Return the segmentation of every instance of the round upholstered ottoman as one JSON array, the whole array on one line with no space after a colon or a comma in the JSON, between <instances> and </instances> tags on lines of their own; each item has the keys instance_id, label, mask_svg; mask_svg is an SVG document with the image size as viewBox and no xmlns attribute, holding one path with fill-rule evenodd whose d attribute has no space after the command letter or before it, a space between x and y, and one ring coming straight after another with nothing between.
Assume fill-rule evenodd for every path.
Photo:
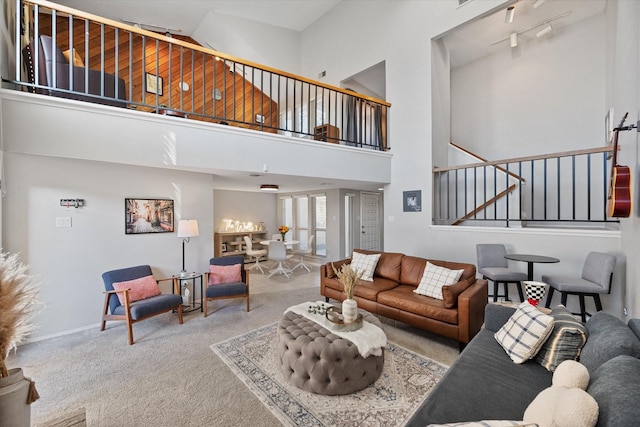
<instances>
[{"instance_id":1,"label":"round upholstered ottoman","mask_svg":"<svg viewBox=\"0 0 640 427\"><path fill-rule=\"evenodd\" d=\"M366 359L361 356L356 346L350 341L334 334L320 324L288 311L279 322L277 337L277 353L284 377L298 388L318 394L329 395L345 395L362 389L377 380L383 370L384 360L384 352L379 356L369 355ZM373 315L362 311L364 320L381 327L380 321Z\"/></svg>"}]
</instances>

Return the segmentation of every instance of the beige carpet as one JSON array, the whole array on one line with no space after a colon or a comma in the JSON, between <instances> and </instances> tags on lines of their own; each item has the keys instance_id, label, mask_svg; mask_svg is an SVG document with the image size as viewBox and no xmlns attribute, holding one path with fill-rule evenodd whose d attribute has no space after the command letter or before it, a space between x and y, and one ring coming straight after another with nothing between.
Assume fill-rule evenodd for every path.
<instances>
[{"instance_id":1,"label":"beige carpet","mask_svg":"<svg viewBox=\"0 0 640 427\"><path fill-rule=\"evenodd\" d=\"M172 314L157 316L134 325L135 346L128 346L125 325L119 322L108 322L106 331L100 333L98 325L89 330L26 345L8 358L9 367L22 367L26 375L35 380L41 398L32 405L32 426L50 426L52 421L85 407L87 425L108 427L149 426L281 426L281 422L271 413L208 346L278 321L287 307L300 302L319 299L319 273L316 267L311 274L298 270L291 279L275 276L269 279L264 275L251 273L251 311L247 314L243 299L222 300L209 303L210 316L204 319L199 311L187 314L183 325L178 324L176 316ZM382 319L389 341L449 366L458 355L457 343L402 324ZM102 307L95 306L97 320Z\"/></svg>"}]
</instances>

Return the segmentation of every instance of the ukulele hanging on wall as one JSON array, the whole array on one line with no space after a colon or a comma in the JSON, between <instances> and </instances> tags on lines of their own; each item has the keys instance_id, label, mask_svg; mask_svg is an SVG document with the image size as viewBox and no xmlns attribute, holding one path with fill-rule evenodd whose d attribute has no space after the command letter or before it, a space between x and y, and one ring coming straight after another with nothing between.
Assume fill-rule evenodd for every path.
<instances>
[{"instance_id":1,"label":"ukulele hanging on wall","mask_svg":"<svg viewBox=\"0 0 640 427\"><path fill-rule=\"evenodd\" d=\"M630 185L631 177L630 168L626 166L617 165L618 139L619 131L623 129L623 125L628 115L628 111L622 119L618 127L614 129L614 137L612 163L610 184L607 202L607 213L609 217L621 217L626 218L630 216L631 210L631 198Z\"/></svg>"}]
</instances>

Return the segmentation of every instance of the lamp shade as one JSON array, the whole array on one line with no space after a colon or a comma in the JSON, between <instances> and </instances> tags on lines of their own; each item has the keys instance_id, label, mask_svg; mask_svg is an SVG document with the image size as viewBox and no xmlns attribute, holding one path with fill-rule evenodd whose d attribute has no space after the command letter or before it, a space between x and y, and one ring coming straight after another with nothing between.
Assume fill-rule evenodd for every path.
<instances>
[{"instance_id":1,"label":"lamp shade","mask_svg":"<svg viewBox=\"0 0 640 427\"><path fill-rule=\"evenodd\" d=\"M187 238L192 237L199 236L198 224L197 220L179 220L178 226L177 237L182 238Z\"/></svg>"}]
</instances>

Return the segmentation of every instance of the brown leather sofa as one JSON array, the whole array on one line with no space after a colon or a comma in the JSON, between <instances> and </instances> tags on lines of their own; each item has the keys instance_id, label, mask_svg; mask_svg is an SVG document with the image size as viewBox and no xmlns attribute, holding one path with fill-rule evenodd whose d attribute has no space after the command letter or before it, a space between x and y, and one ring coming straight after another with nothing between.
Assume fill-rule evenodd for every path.
<instances>
[{"instance_id":1,"label":"brown leather sofa","mask_svg":"<svg viewBox=\"0 0 640 427\"><path fill-rule=\"evenodd\" d=\"M53 39L46 35L39 35L39 48L37 60L32 44L27 45L23 50L23 59L29 83L36 85L36 74L38 78L37 87L30 87L30 91L47 95L126 108L126 89L124 80L106 72L75 66L69 63L58 46L53 43Z\"/></svg>"},{"instance_id":2,"label":"brown leather sofa","mask_svg":"<svg viewBox=\"0 0 640 427\"><path fill-rule=\"evenodd\" d=\"M454 339L463 345L469 342L479 331L484 321L484 312L488 299L487 280L476 279L476 267L472 264L434 260L427 260L432 264L455 270L464 270L459 282L450 286L443 287L443 300L417 294L413 292L420 283L427 259L410 256L399 253L382 252L374 273L373 282L363 281L356 287L354 295L359 307L364 310ZM344 300L343 285L338 281L330 262L321 266L321 293L327 300L332 299L339 301ZM350 258L332 263L338 270L344 263L351 263ZM355 250L365 254L381 253L363 250Z\"/></svg>"}]
</instances>

